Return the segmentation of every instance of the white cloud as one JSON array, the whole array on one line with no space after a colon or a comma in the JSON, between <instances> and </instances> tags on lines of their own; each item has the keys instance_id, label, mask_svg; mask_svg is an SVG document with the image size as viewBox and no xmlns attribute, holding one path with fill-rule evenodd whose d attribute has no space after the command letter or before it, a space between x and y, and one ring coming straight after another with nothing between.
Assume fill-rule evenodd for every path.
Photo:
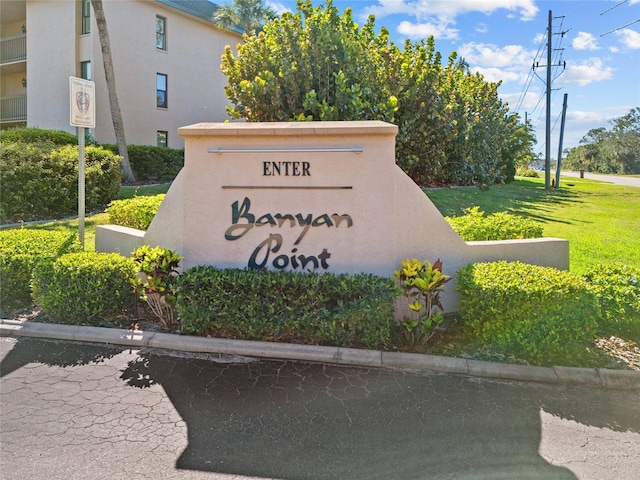
<instances>
[{"instance_id":1,"label":"white cloud","mask_svg":"<svg viewBox=\"0 0 640 480\"><path fill-rule=\"evenodd\" d=\"M476 26L475 31L479 33L487 33L488 31L488 25L485 23L481 23Z\"/></svg>"},{"instance_id":2,"label":"white cloud","mask_svg":"<svg viewBox=\"0 0 640 480\"><path fill-rule=\"evenodd\" d=\"M636 31L629 29L625 29L615 32L615 33L626 48L631 49L640 49L640 33Z\"/></svg>"},{"instance_id":3,"label":"white cloud","mask_svg":"<svg viewBox=\"0 0 640 480\"><path fill-rule=\"evenodd\" d=\"M530 66L535 55L535 52L527 50L520 45L507 45L503 47L499 47L493 44L489 44L470 42L462 45L458 50L459 54L470 64L476 64L485 67Z\"/></svg>"},{"instance_id":4,"label":"white cloud","mask_svg":"<svg viewBox=\"0 0 640 480\"><path fill-rule=\"evenodd\" d=\"M590 111L568 109L567 114L567 124L571 123L573 127L582 129L584 131L583 136L590 129L601 127L609 128L610 121L625 115L633 107L625 106L613 106L605 109Z\"/></svg>"},{"instance_id":5,"label":"white cloud","mask_svg":"<svg viewBox=\"0 0 640 480\"><path fill-rule=\"evenodd\" d=\"M577 50L599 50L595 36L589 33L585 32L579 32L577 36L572 40L572 46Z\"/></svg>"},{"instance_id":6,"label":"white cloud","mask_svg":"<svg viewBox=\"0 0 640 480\"><path fill-rule=\"evenodd\" d=\"M402 21L398 26L398 32L411 39L419 39L428 37L432 35L436 38L445 40L458 38L459 30L455 29L449 27L449 23L445 22L437 24L438 23L420 23L418 24L407 21Z\"/></svg>"},{"instance_id":7,"label":"white cloud","mask_svg":"<svg viewBox=\"0 0 640 480\"><path fill-rule=\"evenodd\" d=\"M523 98L521 99L523 93L500 93L500 97L503 101L508 103L513 110L517 107L519 107L519 112L522 112L522 116L525 117L523 112L527 111L530 112L540 105L540 101L542 92L531 89L525 93Z\"/></svg>"},{"instance_id":8,"label":"white cloud","mask_svg":"<svg viewBox=\"0 0 640 480\"><path fill-rule=\"evenodd\" d=\"M535 44L541 44L542 41L546 40L546 34L540 33L539 33L534 37L533 42Z\"/></svg>"},{"instance_id":9,"label":"white cloud","mask_svg":"<svg viewBox=\"0 0 640 480\"><path fill-rule=\"evenodd\" d=\"M278 2L269 1L268 0L267 5L271 7L280 15L291 10L288 8L283 4Z\"/></svg>"},{"instance_id":10,"label":"white cloud","mask_svg":"<svg viewBox=\"0 0 640 480\"><path fill-rule=\"evenodd\" d=\"M383 18L389 15L401 14L416 18L415 22L403 21L398 28L398 32L413 38L422 38L431 35L439 39L454 39L458 37L458 30L452 28L458 15L473 12L479 12L487 15L499 10L506 10L517 13L522 21L533 20L539 11L535 4L534 0L454 0L377 0L377 4L364 8L365 15L374 15L378 18Z\"/></svg>"},{"instance_id":11,"label":"white cloud","mask_svg":"<svg viewBox=\"0 0 640 480\"><path fill-rule=\"evenodd\" d=\"M475 68L471 68L472 71L477 71L483 76L486 81L495 83L500 82L512 81L523 82L525 79L522 74L516 72L498 68L484 67L477 67Z\"/></svg>"},{"instance_id":12,"label":"white cloud","mask_svg":"<svg viewBox=\"0 0 640 480\"><path fill-rule=\"evenodd\" d=\"M584 86L594 82L613 79L614 69L604 65L602 59L593 57L577 64L568 62L566 71L557 79L557 84L564 85L573 85Z\"/></svg>"},{"instance_id":13,"label":"white cloud","mask_svg":"<svg viewBox=\"0 0 640 480\"><path fill-rule=\"evenodd\" d=\"M484 76L486 80L493 82L511 82L524 83L528 76L532 65L532 61L536 52L525 49L522 45L508 45L501 47L491 44L470 42L462 45L458 50L459 55L469 64L472 71L478 71Z\"/></svg>"}]
</instances>

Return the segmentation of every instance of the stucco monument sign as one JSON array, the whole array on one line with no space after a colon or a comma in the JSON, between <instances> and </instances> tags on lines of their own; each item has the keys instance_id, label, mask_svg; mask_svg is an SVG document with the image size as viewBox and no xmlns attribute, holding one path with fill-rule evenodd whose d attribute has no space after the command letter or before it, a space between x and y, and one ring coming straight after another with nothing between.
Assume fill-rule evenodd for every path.
<instances>
[{"instance_id":1,"label":"stucco monument sign","mask_svg":"<svg viewBox=\"0 0 640 480\"><path fill-rule=\"evenodd\" d=\"M464 242L453 230L421 189L394 162L396 126L378 121L354 122L272 123L204 123L181 128L178 133L185 138L185 166L173 183L147 232L112 226L97 227L96 248L100 251L118 251L127 255L139 244L157 245L176 250L183 256L182 269L204 264L225 267L344 273L366 272L391 277L403 258L442 259L444 274L453 275L468 263L500 259L515 260L564 269L568 269L568 242L559 238L495 242ZM442 300L446 309L456 309L457 303L454 282L449 282Z\"/></svg>"}]
</instances>

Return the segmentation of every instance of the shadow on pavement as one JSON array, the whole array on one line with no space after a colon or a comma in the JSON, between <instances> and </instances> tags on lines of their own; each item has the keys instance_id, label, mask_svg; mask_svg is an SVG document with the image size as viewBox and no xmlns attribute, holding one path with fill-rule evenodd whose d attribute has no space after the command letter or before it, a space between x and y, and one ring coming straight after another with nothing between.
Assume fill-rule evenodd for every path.
<instances>
[{"instance_id":1,"label":"shadow on pavement","mask_svg":"<svg viewBox=\"0 0 640 480\"><path fill-rule=\"evenodd\" d=\"M114 347L93 345L88 348L85 344L64 342L64 348L60 348L61 343L53 341L40 341L27 338L19 338L14 346L0 362L0 378L5 376L29 363L40 363L52 366L66 367L83 365L102 362L118 354L121 350Z\"/></svg>"},{"instance_id":2,"label":"shadow on pavement","mask_svg":"<svg viewBox=\"0 0 640 480\"><path fill-rule=\"evenodd\" d=\"M539 455L542 431L541 411L586 425L621 431L640 432L640 416L632 414L628 394L607 390L570 388L528 383L491 381L469 377L277 361L264 361L212 355L188 357L142 352L123 369L120 377L128 386L143 389L159 383L188 428L188 445L176 461L176 467L182 469L282 479L445 479L476 480L519 479L576 480L570 470L552 465ZM0 364L2 376L31 362L64 367L104 361L125 349L19 338Z\"/></svg>"},{"instance_id":3,"label":"shadow on pavement","mask_svg":"<svg viewBox=\"0 0 640 480\"><path fill-rule=\"evenodd\" d=\"M606 391L581 389L579 402L565 396L565 388L534 384L498 382L446 375L410 374L381 370L269 361L239 364L179 359L144 353L124 371L122 378L134 386L143 388L150 382L159 382L188 426L189 445L177 462L178 468L291 479L480 479L576 479L575 475L567 469L550 465L539 454L541 435L540 410L585 424L622 431L640 432L640 419L625 412L624 403Z\"/></svg>"}]
</instances>

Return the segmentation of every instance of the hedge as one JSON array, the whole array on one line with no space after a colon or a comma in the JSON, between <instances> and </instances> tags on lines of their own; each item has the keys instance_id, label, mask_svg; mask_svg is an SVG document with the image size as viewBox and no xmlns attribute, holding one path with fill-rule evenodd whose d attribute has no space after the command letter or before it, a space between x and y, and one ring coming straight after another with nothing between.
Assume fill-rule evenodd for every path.
<instances>
[{"instance_id":1,"label":"hedge","mask_svg":"<svg viewBox=\"0 0 640 480\"><path fill-rule=\"evenodd\" d=\"M34 144L20 142L2 143L0 154L0 221L6 223L33 220L58 218L77 213L78 201L78 153L77 146L70 145L59 147L50 142ZM118 194L121 177L120 158L104 149L88 146L85 150L85 204L88 211L104 208Z\"/></svg>"},{"instance_id":2,"label":"hedge","mask_svg":"<svg viewBox=\"0 0 640 480\"><path fill-rule=\"evenodd\" d=\"M127 149L129 157L129 161L135 177L139 181L170 181L174 179L184 165L184 150L165 147L134 145L128 145ZM116 145L106 144L102 146L116 154L118 150Z\"/></svg>"},{"instance_id":3,"label":"hedge","mask_svg":"<svg viewBox=\"0 0 640 480\"><path fill-rule=\"evenodd\" d=\"M119 316L126 307L132 304L134 297L131 282L136 270L132 259L113 253L80 252L62 255L56 259L39 263L35 266L33 277L33 298L54 321L62 323L98 325L103 320Z\"/></svg>"},{"instance_id":4,"label":"hedge","mask_svg":"<svg viewBox=\"0 0 640 480\"><path fill-rule=\"evenodd\" d=\"M16 128L0 131L0 143L11 143L15 142L32 143L36 143L50 142L58 146L73 145L77 145L78 141L77 136L69 132L57 130L50 130L30 127L28 128Z\"/></svg>"},{"instance_id":5,"label":"hedge","mask_svg":"<svg viewBox=\"0 0 640 480\"><path fill-rule=\"evenodd\" d=\"M597 265L591 268L584 274L584 278L590 290L596 294L601 309L600 326L602 333L606 335L614 334L623 335L630 331L635 332L631 335L640 335L640 268L616 263L608 265Z\"/></svg>"},{"instance_id":6,"label":"hedge","mask_svg":"<svg viewBox=\"0 0 640 480\"><path fill-rule=\"evenodd\" d=\"M596 297L583 279L565 271L515 262L503 261L471 264L458 272L458 289L461 295L461 315L464 322L464 332L467 337L479 339L505 355L514 355L523 360L540 363L570 354L576 350L584 348L585 342L596 334L599 309Z\"/></svg>"},{"instance_id":7,"label":"hedge","mask_svg":"<svg viewBox=\"0 0 640 480\"><path fill-rule=\"evenodd\" d=\"M147 230L165 197L165 193L152 196L142 196L119 200L114 200L110 202L106 210L109 219L109 223L122 226L143 230Z\"/></svg>"},{"instance_id":8,"label":"hedge","mask_svg":"<svg viewBox=\"0 0 640 480\"><path fill-rule=\"evenodd\" d=\"M340 346L363 346L369 348L381 347L389 343L394 325L392 299L399 294L394 280L365 274L352 275L282 272L263 270L218 269L208 266L199 266L188 270L176 280L176 309L183 333L200 335L207 334L234 338L289 341Z\"/></svg>"},{"instance_id":9,"label":"hedge","mask_svg":"<svg viewBox=\"0 0 640 480\"><path fill-rule=\"evenodd\" d=\"M30 284L34 267L40 262L55 258L65 253L77 251L81 248L73 234L57 231L22 229L0 231L0 303L4 306L16 306L29 303L31 291Z\"/></svg>"},{"instance_id":10,"label":"hedge","mask_svg":"<svg viewBox=\"0 0 640 480\"><path fill-rule=\"evenodd\" d=\"M504 212L496 213L485 217L483 212L476 206L466 210L466 214L459 217L444 217L455 231L466 241L502 240L517 239L540 238L543 234L543 229L541 225L529 219Z\"/></svg>"}]
</instances>

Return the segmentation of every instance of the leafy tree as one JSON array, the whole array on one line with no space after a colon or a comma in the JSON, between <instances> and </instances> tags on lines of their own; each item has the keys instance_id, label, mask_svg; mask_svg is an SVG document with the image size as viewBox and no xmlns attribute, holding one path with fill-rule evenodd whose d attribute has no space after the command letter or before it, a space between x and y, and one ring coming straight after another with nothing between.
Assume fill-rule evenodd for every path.
<instances>
[{"instance_id":1,"label":"leafy tree","mask_svg":"<svg viewBox=\"0 0 640 480\"><path fill-rule=\"evenodd\" d=\"M533 138L529 129L520 129L518 120L497 97L498 84L486 82L481 75L471 73L467 64L453 53L444 66L440 53L436 52L434 38L415 43L407 40L402 49L390 41L388 32L383 26L377 35L373 16L361 27L353 21L351 9L346 9L341 16L330 0L323 7L315 7L307 0L298 4L296 13L287 13L265 25L263 31L256 35L245 35L245 44L238 46L237 57L228 46L222 60L222 69L228 79L227 96L234 105L227 110L231 116L251 121L336 120L382 120L394 123L399 127L396 152L398 164L419 184L447 183L485 185L512 179L515 172L515 161L530 150ZM518 132L518 140L509 141Z\"/></svg>"},{"instance_id":2,"label":"leafy tree","mask_svg":"<svg viewBox=\"0 0 640 480\"><path fill-rule=\"evenodd\" d=\"M214 14L214 20L221 28L226 29L240 28L247 34L254 30L261 28L263 24L277 16L277 12L271 7L266 5L263 0L233 0L231 4L226 4L218 7Z\"/></svg>"},{"instance_id":3,"label":"leafy tree","mask_svg":"<svg viewBox=\"0 0 640 480\"><path fill-rule=\"evenodd\" d=\"M223 56L222 69L228 79L227 96L235 105L227 109L232 118L245 118L251 121L332 120L381 119L392 120L395 107L395 98L388 94L385 83L379 81L381 56L378 46L387 43L388 33L383 29L378 38L374 32L373 18L361 29L353 22L349 8L342 17L329 1L326 9L314 8L309 1L298 4L298 13L284 13L281 18L270 21L257 36L245 35L245 43L238 47L238 57L228 46Z\"/></svg>"},{"instance_id":4,"label":"leafy tree","mask_svg":"<svg viewBox=\"0 0 640 480\"><path fill-rule=\"evenodd\" d=\"M612 127L609 131L603 127L590 130L581 140L579 146L569 150L566 161L564 163L566 169L581 169L601 173L620 173L629 174L640 173L640 108L632 108L629 113L612 121Z\"/></svg>"}]
</instances>

